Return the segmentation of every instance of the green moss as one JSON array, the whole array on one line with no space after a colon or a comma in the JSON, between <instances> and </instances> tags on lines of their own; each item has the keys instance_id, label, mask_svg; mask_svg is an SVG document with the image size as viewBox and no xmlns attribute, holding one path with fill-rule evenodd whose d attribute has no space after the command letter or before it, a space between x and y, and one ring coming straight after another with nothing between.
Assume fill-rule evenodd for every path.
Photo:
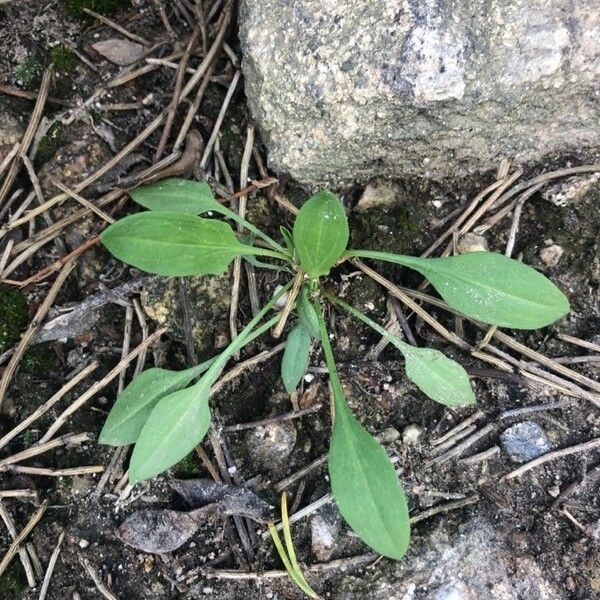
<instances>
[{"instance_id":1,"label":"green moss","mask_svg":"<svg viewBox=\"0 0 600 600\"><path fill-rule=\"evenodd\" d=\"M42 72L42 65L37 60L32 57L28 57L19 63L13 70L14 76L26 89L38 80Z\"/></svg>"},{"instance_id":2,"label":"green moss","mask_svg":"<svg viewBox=\"0 0 600 600\"><path fill-rule=\"evenodd\" d=\"M27 584L24 571L18 559L12 561L12 563L0 578L0 597L3 600L18 600L22 598L27 588Z\"/></svg>"},{"instance_id":3,"label":"green moss","mask_svg":"<svg viewBox=\"0 0 600 600\"><path fill-rule=\"evenodd\" d=\"M22 375L27 375L34 376L38 379L47 377L57 369L57 358L51 347L51 342L33 345L24 356L20 364L20 371Z\"/></svg>"},{"instance_id":4,"label":"green moss","mask_svg":"<svg viewBox=\"0 0 600 600\"><path fill-rule=\"evenodd\" d=\"M176 477L182 478L186 478L197 477L200 473L200 465L195 453L190 453L176 465L175 470Z\"/></svg>"},{"instance_id":5,"label":"green moss","mask_svg":"<svg viewBox=\"0 0 600 600\"><path fill-rule=\"evenodd\" d=\"M36 157L36 166L42 165L49 161L54 155L58 149L62 146L64 139L62 132L62 128L61 123L57 122L52 125L48 131L40 140L38 146Z\"/></svg>"},{"instance_id":6,"label":"green moss","mask_svg":"<svg viewBox=\"0 0 600 600\"><path fill-rule=\"evenodd\" d=\"M67 0L66 3L69 16L88 20L89 18L83 10L85 8L89 9L101 14L106 15L111 14L123 8L128 8L131 4L130 0Z\"/></svg>"},{"instance_id":7,"label":"green moss","mask_svg":"<svg viewBox=\"0 0 600 600\"><path fill-rule=\"evenodd\" d=\"M50 50L50 56L52 65L55 71L70 73L74 71L77 65L78 61L76 54L69 48L62 46L58 46Z\"/></svg>"},{"instance_id":8,"label":"green moss","mask_svg":"<svg viewBox=\"0 0 600 600\"><path fill-rule=\"evenodd\" d=\"M0 288L0 353L10 347L19 339L21 330L27 323L27 302L23 294L17 290L5 288Z\"/></svg>"},{"instance_id":9,"label":"green moss","mask_svg":"<svg viewBox=\"0 0 600 600\"><path fill-rule=\"evenodd\" d=\"M399 232L404 235L413 235L419 232L419 226L417 222L412 218L409 210L404 207L400 208L395 216L396 218L396 226Z\"/></svg>"}]
</instances>

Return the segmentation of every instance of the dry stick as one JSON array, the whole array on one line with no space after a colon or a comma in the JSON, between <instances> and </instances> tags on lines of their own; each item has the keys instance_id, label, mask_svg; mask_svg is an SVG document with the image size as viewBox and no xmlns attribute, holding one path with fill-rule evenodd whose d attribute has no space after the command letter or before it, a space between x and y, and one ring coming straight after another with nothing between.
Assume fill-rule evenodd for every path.
<instances>
[{"instance_id":1,"label":"dry stick","mask_svg":"<svg viewBox=\"0 0 600 600\"><path fill-rule=\"evenodd\" d=\"M151 43L139 36L130 32L115 22L104 16L90 9L83 7L82 10L89 15L93 17L102 23L110 27L134 41L139 43L144 46L148 47L151 46Z\"/></svg>"},{"instance_id":2,"label":"dry stick","mask_svg":"<svg viewBox=\"0 0 600 600\"><path fill-rule=\"evenodd\" d=\"M118 600L116 596L108 589L102 581L99 575L95 570L87 558L83 558L81 562L100 593L107 600Z\"/></svg>"},{"instance_id":3,"label":"dry stick","mask_svg":"<svg viewBox=\"0 0 600 600\"><path fill-rule=\"evenodd\" d=\"M132 306L127 306L126 309L123 344L122 343L121 360L125 358L129 352L130 346L134 311ZM127 366L120 372L118 381L117 394L119 394L123 391L127 369Z\"/></svg>"},{"instance_id":4,"label":"dry stick","mask_svg":"<svg viewBox=\"0 0 600 600\"><path fill-rule=\"evenodd\" d=\"M229 105L241 76L239 69L235 74L230 84L225 97L210 137L206 145L200 164L200 169L206 169L215 141L219 132Z\"/></svg>"},{"instance_id":5,"label":"dry stick","mask_svg":"<svg viewBox=\"0 0 600 600\"><path fill-rule=\"evenodd\" d=\"M64 411L56 420L40 440L40 444L48 441L62 426L70 416L82 406L92 397L114 379L124 369L145 349L152 345L167 329L162 327L141 343L112 369L101 379L95 383Z\"/></svg>"},{"instance_id":6,"label":"dry stick","mask_svg":"<svg viewBox=\"0 0 600 600\"><path fill-rule=\"evenodd\" d=\"M307 408L289 412L283 414L246 423L241 423L223 427L223 431L228 433L240 431L263 426L267 426L276 423L293 420L318 411L322 408L322 404L315 404L315 405Z\"/></svg>"},{"instance_id":7,"label":"dry stick","mask_svg":"<svg viewBox=\"0 0 600 600\"><path fill-rule=\"evenodd\" d=\"M496 427L496 423L490 423L464 440L464 441L452 448L444 454L435 457L428 461L425 465L439 465L453 458L461 455L465 450L484 437L493 431Z\"/></svg>"},{"instance_id":8,"label":"dry stick","mask_svg":"<svg viewBox=\"0 0 600 600\"><path fill-rule=\"evenodd\" d=\"M44 198L39 181L31 161L25 154L22 159L34 188L35 195L40 205L44 204ZM62 253L66 252L66 248L62 239L56 239L55 244ZM44 212L42 216L47 225L51 226L53 222L48 212ZM31 226L34 223L30 223Z\"/></svg>"},{"instance_id":9,"label":"dry stick","mask_svg":"<svg viewBox=\"0 0 600 600\"><path fill-rule=\"evenodd\" d=\"M287 296L285 304L281 312L279 321L273 331L272 337L276 339L280 337L282 333L288 318L292 311L304 279L304 273L300 268L295 277L293 285Z\"/></svg>"},{"instance_id":10,"label":"dry stick","mask_svg":"<svg viewBox=\"0 0 600 600\"><path fill-rule=\"evenodd\" d=\"M175 87L172 99L167 109L167 114L164 127L154 157L154 162L156 162L161 158L171 131L180 97L187 66L191 53L198 41L201 32L201 28L198 24L194 30L189 40L184 53L179 64L176 78Z\"/></svg>"},{"instance_id":11,"label":"dry stick","mask_svg":"<svg viewBox=\"0 0 600 600\"><path fill-rule=\"evenodd\" d=\"M90 201L84 198L63 184L53 179L52 178L52 183L59 189L65 193L69 196L77 201L85 207L91 210L103 219L110 224L116 221L109 215Z\"/></svg>"},{"instance_id":12,"label":"dry stick","mask_svg":"<svg viewBox=\"0 0 600 600\"><path fill-rule=\"evenodd\" d=\"M12 148L6 156L0 165L0 177L5 170L17 154L19 150L20 146L20 142L15 142Z\"/></svg>"},{"instance_id":13,"label":"dry stick","mask_svg":"<svg viewBox=\"0 0 600 600\"><path fill-rule=\"evenodd\" d=\"M180 149L186 138L188 132L199 109L205 93L210 83L211 77L214 70L214 60L208 68L202 82L197 91L194 100L190 105L182 126L174 145L174 152Z\"/></svg>"},{"instance_id":14,"label":"dry stick","mask_svg":"<svg viewBox=\"0 0 600 600\"><path fill-rule=\"evenodd\" d=\"M17 346L14 353L4 371L0 380L0 413L3 405L4 398L10 383L20 361L23 355L38 332L45 317L67 277L75 265L74 260L65 265L50 289L45 299L38 309L32 321Z\"/></svg>"},{"instance_id":15,"label":"dry stick","mask_svg":"<svg viewBox=\"0 0 600 600\"><path fill-rule=\"evenodd\" d=\"M590 450L600 447L600 438L595 438L595 439L573 446L567 448L554 451L541 456L527 463L505 475L502 479L511 479L520 476L526 472L541 465L556 459L573 454Z\"/></svg>"},{"instance_id":16,"label":"dry stick","mask_svg":"<svg viewBox=\"0 0 600 600\"><path fill-rule=\"evenodd\" d=\"M459 441L472 433L477 430L477 425L472 425L463 429L445 442L446 443L441 443L434 448L434 454L440 454L444 453L447 449L455 445Z\"/></svg>"},{"instance_id":17,"label":"dry stick","mask_svg":"<svg viewBox=\"0 0 600 600\"><path fill-rule=\"evenodd\" d=\"M153 0L154 3L159 13L162 22L169 37L173 39L176 37L175 31L173 29L169 21L165 10L160 0Z\"/></svg>"},{"instance_id":18,"label":"dry stick","mask_svg":"<svg viewBox=\"0 0 600 600\"><path fill-rule=\"evenodd\" d=\"M79 193L103 176L122 161L121 160L152 135L165 120L165 110L148 125L148 126L102 167L90 175L75 187L74 191ZM188 96L206 72L220 48L231 18L231 12L229 8L224 14L217 36L208 53L192 77L181 92L180 103ZM59 230L89 213L87 210L75 214L54 225L62 224ZM123 195L122 190L115 190L104 197L104 202L97 201L95 206L101 206ZM68 196L64 193L49 200L55 203L65 200Z\"/></svg>"},{"instance_id":19,"label":"dry stick","mask_svg":"<svg viewBox=\"0 0 600 600\"><path fill-rule=\"evenodd\" d=\"M53 477L75 476L100 473L104 471L104 465L91 466L87 466L59 469L54 469L42 467L32 467L17 465L12 465L8 470L9 472L36 476Z\"/></svg>"},{"instance_id":20,"label":"dry stick","mask_svg":"<svg viewBox=\"0 0 600 600\"><path fill-rule=\"evenodd\" d=\"M43 581L38 600L45 600L47 594L54 569L60 553L61 547L65 535L63 531L59 536L57 543L51 555Z\"/></svg>"},{"instance_id":21,"label":"dry stick","mask_svg":"<svg viewBox=\"0 0 600 600\"><path fill-rule=\"evenodd\" d=\"M35 503L39 502L38 501L38 495L37 491L28 489L16 489L12 490L0 490L0 499L5 498L25 498L31 500Z\"/></svg>"},{"instance_id":22,"label":"dry stick","mask_svg":"<svg viewBox=\"0 0 600 600\"><path fill-rule=\"evenodd\" d=\"M145 316L139 301L135 297L132 301L138 322L142 331L142 341L146 340L149 334L149 330ZM137 358L136 365L134 372L134 377L140 374L143 369L145 362L147 351L147 349L144 349Z\"/></svg>"},{"instance_id":23,"label":"dry stick","mask_svg":"<svg viewBox=\"0 0 600 600\"><path fill-rule=\"evenodd\" d=\"M500 186L505 184L504 179L499 179L480 192L462 212L455 222L422 253L421 257L426 257L433 253L439 246L443 242L447 239L452 236L453 232L457 230L477 207L482 200L489 194L495 191Z\"/></svg>"},{"instance_id":24,"label":"dry stick","mask_svg":"<svg viewBox=\"0 0 600 600\"><path fill-rule=\"evenodd\" d=\"M54 440L48 442L33 446L15 454L0 460L0 472L9 470L10 465L15 464L62 446L72 446L83 443L92 439L89 434L85 433L79 434L67 434Z\"/></svg>"},{"instance_id":25,"label":"dry stick","mask_svg":"<svg viewBox=\"0 0 600 600\"><path fill-rule=\"evenodd\" d=\"M308 566L303 565L303 572L314 574L325 573L331 571L338 571L345 572L348 570L356 568L365 564L376 562L381 557L373 553L348 558L338 559L324 563L319 563ZM206 568L201 570L201 574L209 579L213 578L231 580L256 580L284 578L289 577L289 573L284 570L277 570L263 571L259 573L238 571L226 569L218 569Z\"/></svg>"},{"instance_id":26,"label":"dry stick","mask_svg":"<svg viewBox=\"0 0 600 600\"><path fill-rule=\"evenodd\" d=\"M231 295L229 320L231 341L238 336L237 323L237 316L239 305L239 296L241 280L241 264L242 258L239 256L235 258L233 268L233 279ZM245 186L247 182L249 166L254 139L254 127L250 125L247 128L246 141L241 163L240 172L240 186ZM247 195L243 195L239 197L238 212L239 216L243 219L245 218L247 201ZM243 223L237 223L237 230L240 234L243 230Z\"/></svg>"},{"instance_id":27,"label":"dry stick","mask_svg":"<svg viewBox=\"0 0 600 600\"><path fill-rule=\"evenodd\" d=\"M219 378L218 382L212 387L210 392L211 396L218 392L231 380L238 377L242 372L251 367L267 360L284 349L286 343L281 343L268 350L265 350L254 356L246 360L239 363Z\"/></svg>"},{"instance_id":28,"label":"dry stick","mask_svg":"<svg viewBox=\"0 0 600 600\"><path fill-rule=\"evenodd\" d=\"M34 571L29 556L25 547L21 547L18 551L27 579L29 587L33 589L36 585L36 580ZM13 520L10 514L6 509L3 503L0 500L0 516L4 522L9 533L12 539L15 540L17 536L16 528Z\"/></svg>"},{"instance_id":29,"label":"dry stick","mask_svg":"<svg viewBox=\"0 0 600 600\"><path fill-rule=\"evenodd\" d=\"M596 352L600 352L600 345L563 333L560 333L556 336L563 341L585 348L592 350Z\"/></svg>"},{"instance_id":30,"label":"dry stick","mask_svg":"<svg viewBox=\"0 0 600 600\"><path fill-rule=\"evenodd\" d=\"M541 188L543 184L539 184L530 188L524 193L521 196L517 201L514 209L513 218L509 234L509 237L506 248L505 253L506 257L511 257L516 241L522 210L525 202L529 198Z\"/></svg>"},{"instance_id":31,"label":"dry stick","mask_svg":"<svg viewBox=\"0 0 600 600\"><path fill-rule=\"evenodd\" d=\"M0 563L0 578L12 560L23 542L39 522L46 510L47 506L47 502L44 502L34 514L26 525L13 541L4 557Z\"/></svg>"},{"instance_id":32,"label":"dry stick","mask_svg":"<svg viewBox=\"0 0 600 600\"><path fill-rule=\"evenodd\" d=\"M359 260L355 259L351 259L351 263L388 290L389 292L400 300L426 322L443 337L463 349L468 351L471 349L469 344L452 332L448 330L440 323L432 317L415 302L401 289Z\"/></svg>"},{"instance_id":33,"label":"dry stick","mask_svg":"<svg viewBox=\"0 0 600 600\"><path fill-rule=\"evenodd\" d=\"M21 287L25 287L31 284L40 282L50 276L55 271L63 267L68 262L75 259L80 255L100 242L100 238L97 236L85 242L80 246L68 254L62 257L47 267L36 273L25 280L20 282L15 282Z\"/></svg>"},{"instance_id":34,"label":"dry stick","mask_svg":"<svg viewBox=\"0 0 600 600\"><path fill-rule=\"evenodd\" d=\"M43 76L37 100L27 128L25 132L18 151L0 188L0 203L1 205L15 180L20 168L21 157L27 153L32 142L42 116L51 81L52 69L48 67Z\"/></svg>"},{"instance_id":35,"label":"dry stick","mask_svg":"<svg viewBox=\"0 0 600 600\"><path fill-rule=\"evenodd\" d=\"M485 416L484 411L478 411L472 415L458 424L440 437L432 441L432 445L435 446L442 444L463 430L471 425L476 421Z\"/></svg>"}]
</instances>

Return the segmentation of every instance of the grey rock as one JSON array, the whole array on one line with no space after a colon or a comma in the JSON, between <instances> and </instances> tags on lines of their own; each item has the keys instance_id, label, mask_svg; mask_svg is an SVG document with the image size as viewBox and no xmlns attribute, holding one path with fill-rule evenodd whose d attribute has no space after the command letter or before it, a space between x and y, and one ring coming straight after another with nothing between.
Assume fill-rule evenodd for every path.
<instances>
[{"instance_id":1,"label":"grey rock","mask_svg":"<svg viewBox=\"0 0 600 600\"><path fill-rule=\"evenodd\" d=\"M481 516L475 516L453 533L449 532L447 523L443 523L414 544L403 561L389 564L387 569L382 567L375 573L366 572L360 575L352 575L345 578L336 593L332 595L333 600L556 600L566 600L566 596L545 578L539 565L533 557L521 554L516 561L508 539L509 533Z\"/></svg>"},{"instance_id":2,"label":"grey rock","mask_svg":"<svg viewBox=\"0 0 600 600\"><path fill-rule=\"evenodd\" d=\"M291 421L285 422L274 423L254 428L247 436L246 441L248 450L251 458L264 468L270 471L275 471L281 467L293 450L296 442L297 432L294 424Z\"/></svg>"},{"instance_id":3,"label":"grey rock","mask_svg":"<svg viewBox=\"0 0 600 600\"><path fill-rule=\"evenodd\" d=\"M417 176L441 180L450 176L459 177L495 168L503 156L527 164L561 156L593 160L600 147L598 76L600 72L599 0L515 2L508 0L434 0L428 3L388 0L242 0L240 12L240 33L244 57L243 68L249 105L268 149L271 167L308 184L341 183L379 176Z\"/></svg>"},{"instance_id":4,"label":"grey rock","mask_svg":"<svg viewBox=\"0 0 600 600\"><path fill-rule=\"evenodd\" d=\"M551 448L550 443L544 431L537 423L530 421L524 421L511 426L502 433L500 437L501 445L513 461L518 462L525 462L531 460L549 452Z\"/></svg>"},{"instance_id":5,"label":"grey rock","mask_svg":"<svg viewBox=\"0 0 600 600\"><path fill-rule=\"evenodd\" d=\"M320 562L325 562L330 560L335 551L339 546L339 540L342 520L339 511L331 504L327 504L314 513L310 519L311 543L311 551L316 560Z\"/></svg>"}]
</instances>

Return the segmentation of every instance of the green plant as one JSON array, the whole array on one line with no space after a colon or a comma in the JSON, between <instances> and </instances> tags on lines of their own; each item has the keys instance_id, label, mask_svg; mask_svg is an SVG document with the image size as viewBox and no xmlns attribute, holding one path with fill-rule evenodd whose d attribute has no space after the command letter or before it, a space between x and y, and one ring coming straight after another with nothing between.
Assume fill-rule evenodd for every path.
<instances>
[{"instance_id":1,"label":"green plant","mask_svg":"<svg viewBox=\"0 0 600 600\"><path fill-rule=\"evenodd\" d=\"M77 66L78 60L76 54L69 48L62 46L58 46L50 49L50 56L52 65L55 70L60 72L69 73L73 72Z\"/></svg>"},{"instance_id":2,"label":"green plant","mask_svg":"<svg viewBox=\"0 0 600 600\"><path fill-rule=\"evenodd\" d=\"M216 201L207 184L174 179L165 181L130 192L135 202L151 210L126 217L110 226L102 235L102 242L117 258L148 272L171 276L222 273L236 257L243 257L257 265L294 273L293 278L265 305L221 354L198 366L178 372L150 368L133 380L117 399L100 436L100 442L114 445L135 444L129 470L132 483L155 476L179 462L202 440L210 425L209 394L229 359L244 346L276 324L283 313L267 316L280 297L292 290L287 297L287 307L294 305L298 318L296 326L289 332L282 362L282 378L286 389L293 390L305 374L313 340L320 340L329 372L335 416L329 451L329 472L333 493L340 512L358 536L379 553L398 560L408 549L410 534L408 507L404 491L385 450L352 415L339 378L323 314L323 302L345 310L388 338L404 355L406 374L425 394L444 405L466 405L476 401L469 379L463 367L436 350L412 346L379 326L365 315L323 289L323 279L337 263L351 257L381 260L403 265L424 275L449 305L466 316L491 325L528 329L541 328L569 312L568 300L549 280L533 269L503 255L481 252L446 258L420 258L347 248L349 229L344 209L337 196L325 190L307 200L297 215L292 232L282 228L282 245ZM197 216L206 213L220 214L242 225L255 238L238 238L227 222Z\"/></svg>"},{"instance_id":3,"label":"green plant","mask_svg":"<svg viewBox=\"0 0 600 600\"><path fill-rule=\"evenodd\" d=\"M33 57L27 57L18 64L13 70L14 77L26 88L40 77L43 69L41 64Z\"/></svg>"},{"instance_id":4,"label":"green plant","mask_svg":"<svg viewBox=\"0 0 600 600\"><path fill-rule=\"evenodd\" d=\"M316 592L310 587L303 574L298 563L293 543L291 531L291 527L288 514L286 493L284 492L281 498L281 523L284 535L285 547L282 542L276 527L273 523L268 523L268 529L277 551L292 581L310 598L318 598Z\"/></svg>"}]
</instances>

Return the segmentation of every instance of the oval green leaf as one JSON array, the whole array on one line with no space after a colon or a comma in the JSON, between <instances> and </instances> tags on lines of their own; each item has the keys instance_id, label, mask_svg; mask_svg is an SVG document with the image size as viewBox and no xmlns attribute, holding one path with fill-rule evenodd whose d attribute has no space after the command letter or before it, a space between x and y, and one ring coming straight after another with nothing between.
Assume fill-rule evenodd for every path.
<instances>
[{"instance_id":1,"label":"oval green leaf","mask_svg":"<svg viewBox=\"0 0 600 600\"><path fill-rule=\"evenodd\" d=\"M449 305L468 317L488 324L519 329L536 329L551 324L568 313L570 307L566 296L546 277L531 267L500 254L488 252L476 252L445 258L420 258L369 251L350 251L349 255L388 261L414 269L426 277Z\"/></svg>"},{"instance_id":2,"label":"oval green leaf","mask_svg":"<svg viewBox=\"0 0 600 600\"><path fill-rule=\"evenodd\" d=\"M274 255L271 251L245 245L239 242L229 224L219 221L202 218L194 215L166 212L154 212L150 211L128 216L109 226L101 236L102 242L115 257L144 271L161 275L174 276L182 276L200 274L220 274L225 271L234 258L243 254Z\"/></svg>"},{"instance_id":3,"label":"oval green leaf","mask_svg":"<svg viewBox=\"0 0 600 600\"><path fill-rule=\"evenodd\" d=\"M328 467L334 497L341 514L356 534L367 544L377 552L389 558L399 559L404 556L409 546L410 538L410 524L407 500L393 466L385 450L362 426L352 414L345 401L336 401L336 414L330 446Z\"/></svg>"},{"instance_id":4,"label":"oval green leaf","mask_svg":"<svg viewBox=\"0 0 600 600\"><path fill-rule=\"evenodd\" d=\"M221 213L223 206L215 199L211 189L206 182L191 181L178 178L170 178L145 186L140 187L130 191L129 194L134 201L144 207L154 211L163 211L197 215L210 211Z\"/></svg>"},{"instance_id":5,"label":"oval green leaf","mask_svg":"<svg viewBox=\"0 0 600 600\"><path fill-rule=\"evenodd\" d=\"M309 363L311 344L311 338L304 326L300 324L290 331L287 338L281 365L281 375L284 386L288 393L293 392L306 373Z\"/></svg>"},{"instance_id":6,"label":"oval green leaf","mask_svg":"<svg viewBox=\"0 0 600 600\"><path fill-rule=\"evenodd\" d=\"M143 372L132 380L119 395L108 416L99 437L98 443L117 446L130 444L136 442L145 423L156 404L164 397L187 386L194 378L208 369L215 359L212 359L196 366L182 371L172 371L160 368L151 368Z\"/></svg>"},{"instance_id":7,"label":"oval green leaf","mask_svg":"<svg viewBox=\"0 0 600 600\"><path fill-rule=\"evenodd\" d=\"M399 347L405 358L405 368L407 376L418 388L430 398L446 406L463 406L476 403L476 399L467 372L459 363L447 357L438 350L426 348L419 348L403 343Z\"/></svg>"},{"instance_id":8,"label":"oval green leaf","mask_svg":"<svg viewBox=\"0 0 600 600\"><path fill-rule=\"evenodd\" d=\"M129 468L129 480L132 484L158 475L176 464L191 452L204 437L210 426L211 418L208 400L212 379L205 376L192 387L177 391L162 398L152 411L140 433L131 458Z\"/></svg>"},{"instance_id":9,"label":"oval green leaf","mask_svg":"<svg viewBox=\"0 0 600 600\"><path fill-rule=\"evenodd\" d=\"M349 237L349 232L347 218L341 202L332 192L325 190L313 196L303 205L296 218L293 229L293 239L300 263L303 268L312 279L327 274L345 251Z\"/></svg>"}]
</instances>

